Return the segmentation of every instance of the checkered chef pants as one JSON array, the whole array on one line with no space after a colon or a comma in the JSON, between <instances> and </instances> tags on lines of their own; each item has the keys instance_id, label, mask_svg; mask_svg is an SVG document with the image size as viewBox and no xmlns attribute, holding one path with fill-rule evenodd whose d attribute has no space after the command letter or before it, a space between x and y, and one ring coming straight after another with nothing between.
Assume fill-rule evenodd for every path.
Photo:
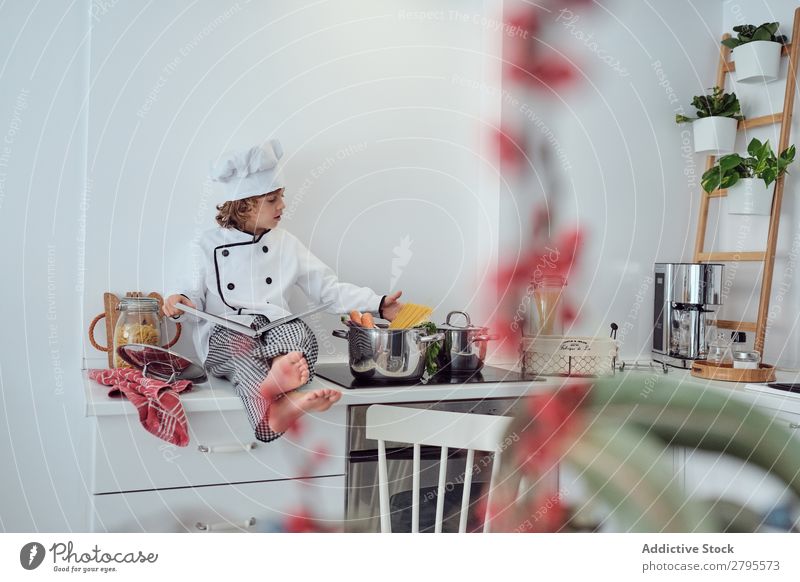
<instances>
[{"instance_id":1,"label":"checkered chef pants","mask_svg":"<svg viewBox=\"0 0 800 582\"><path fill-rule=\"evenodd\" d=\"M293 351L303 352L309 367L309 382L314 376L316 363L318 356L318 346L316 338L310 327L301 320L297 319L269 330L258 338L253 338L218 325L213 328L209 341L209 353L205 363L206 369L215 376L227 378L232 382L243 403L256 438L263 442L269 442L280 437L284 433L277 433L271 430L268 423L269 401L261 397L257 388L267 375L272 358ZM267 317L258 314L251 325L254 329L268 324Z\"/></svg>"}]
</instances>

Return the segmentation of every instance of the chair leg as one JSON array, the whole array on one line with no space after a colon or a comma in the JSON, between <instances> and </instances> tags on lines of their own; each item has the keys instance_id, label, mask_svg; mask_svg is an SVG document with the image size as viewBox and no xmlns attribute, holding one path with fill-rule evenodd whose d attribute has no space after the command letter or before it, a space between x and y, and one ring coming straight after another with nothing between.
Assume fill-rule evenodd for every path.
<instances>
[{"instance_id":1,"label":"chair leg","mask_svg":"<svg viewBox=\"0 0 800 582\"><path fill-rule=\"evenodd\" d=\"M492 496L496 482L496 480L501 462L502 453L498 450L494 454L493 458L491 475L486 500L483 533L490 533L490 520L492 505Z\"/></svg>"},{"instance_id":2,"label":"chair leg","mask_svg":"<svg viewBox=\"0 0 800 582\"><path fill-rule=\"evenodd\" d=\"M443 515L445 491L448 453L448 447L442 446L441 451L439 473L439 477L437 493L436 517L435 524L435 533L441 533L443 524Z\"/></svg>"},{"instance_id":3,"label":"chair leg","mask_svg":"<svg viewBox=\"0 0 800 582\"><path fill-rule=\"evenodd\" d=\"M385 442L379 439L378 446L379 482L380 520L382 533L391 533L391 525L389 507L388 480Z\"/></svg>"},{"instance_id":4,"label":"chair leg","mask_svg":"<svg viewBox=\"0 0 800 582\"><path fill-rule=\"evenodd\" d=\"M471 486L473 474L474 456L474 449L468 449L465 468L465 477L463 487L463 491L460 518L459 527L459 533L465 533L469 509L469 505Z\"/></svg>"},{"instance_id":5,"label":"chair leg","mask_svg":"<svg viewBox=\"0 0 800 582\"><path fill-rule=\"evenodd\" d=\"M413 444L413 467L412 490L412 533L419 533L419 516L420 502L419 498L420 492L420 457L421 455L420 444Z\"/></svg>"}]
</instances>

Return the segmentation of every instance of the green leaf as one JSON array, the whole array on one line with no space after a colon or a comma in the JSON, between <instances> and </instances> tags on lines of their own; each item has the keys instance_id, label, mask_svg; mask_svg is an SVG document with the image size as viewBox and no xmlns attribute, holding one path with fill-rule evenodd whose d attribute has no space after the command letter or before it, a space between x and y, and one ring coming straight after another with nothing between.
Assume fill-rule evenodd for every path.
<instances>
[{"instance_id":1,"label":"green leaf","mask_svg":"<svg viewBox=\"0 0 800 582\"><path fill-rule=\"evenodd\" d=\"M741 176L735 171L728 173L724 175L718 188L725 189L729 188L737 183Z\"/></svg>"},{"instance_id":2,"label":"green leaf","mask_svg":"<svg viewBox=\"0 0 800 582\"><path fill-rule=\"evenodd\" d=\"M428 346L426 353L426 371L429 376L433 376L438 370L438 356L441 349L441 342L431 342ZM436 333L438 329L435 323L428 321L416 325L415 327L424 329L427 335L432 335Z\"/></svg>"},{"instance_id":3,"label":"green leaf","mask_svg":"<svg viewBox=\"0 0 800 582\"><path fill-rule=\"evenodd\" d=\"M747 149L748 153L752 156L757 156L762 148L762 144L757 138L753 138L749 144Z\"/></svg>"},{"instance_id":4,"label":"green leaf","mask_svg":"<svg viewBox=\"0 0 800 582\"><path fill-rule=\"evenodd\" d=\"M721 41L721 45L722 44L730 49L734 49L742 44L742 42L736 38L729 38Z\"/></svg>"},{"instance_id":5,"label":"green leaf","mask_svg":"<svg viewBox=\"0 0 800 582\"><path fill-rule=\"evenodd\" d=\"M681 124L679 123L684 123L693 121L694 120L683 115L677 114L676 113L675 120L676 118L676 123Z\"/></svg>"},{"instance_id":6,"label":"green leaf","mask_svg":"<svg viewBox=\"0 0 800 582\"><path fill-rule=\"evenodd\" d=\"M677 382L668 378L659 378L645 390L646 379L634 379L628 375L628 381L610 380L597 383L590 392L592 408L605 416L612 416L611 405L621 405L635 408L621 414L636 424L659 436L663 440L678 446L698 447L723 452L755 464L783 479L797 495L800 491L800 451L793 434L783 423L775 422L763 409L730 396L723 391L710 390L702 384L693 380Z\"/></svg>"},{"instance_id":7,"label":"green leaf","mask_svg":"<svg viewBox=\"0 0 800 582\"><path fill-rule=\"evenodd\" d=\"M620 423L615 419L609 422L601 417L595 417L591 424L569 448L565 454L564 461L576 469L596 497L609 507L613 518L624 526L626 532L692 532L717 531L718 527L712 516L698 507L697 502L685 498L676 480L672 478L668 451L636 426L628 423Z\"/></svg>"},{"instance_id":8,"label":"green leaf","mask_svg":"<svg viewBox=\"0 0 800 582\"><path fill-rule=\"evenodd\" d=\"M762 26L758 28L755 32L752 37L752 41L767 41L771 40L772 36L771 32L766 28L762 24Z\"/></svg>"},{"instance_id":9,"label":"green leaf","mask_svg":"<svg viewBox=\"0 0 800 582\"><path fill-rule=\"evenodd\" d=\"M783 162L786 166L794 161L796 151L794 144L781 153L779 163Z\"/></svg>"},{"instance_id":10,"label":"green leaf","mask_svg":"<svg viewBox=\"0 0 800 582\"><path fill-rule=\"evenodd\" d=\"M725 173L733 169L742 163L742 159L739 154L734 153L723 156L719 159L717 163L721 169L723 173Z\"/></svg>"},{"instance_id":11,"label":"green leaf","mask_svg":"<svg viewBox=\"0 0 800 582\"><path fill-rule=\"evenodd\" d=\"M716 164L704 173L701 179L701 185L706 192L710 193L718 188L722 177L721 170Z\"/></svg>"}]
</instances>

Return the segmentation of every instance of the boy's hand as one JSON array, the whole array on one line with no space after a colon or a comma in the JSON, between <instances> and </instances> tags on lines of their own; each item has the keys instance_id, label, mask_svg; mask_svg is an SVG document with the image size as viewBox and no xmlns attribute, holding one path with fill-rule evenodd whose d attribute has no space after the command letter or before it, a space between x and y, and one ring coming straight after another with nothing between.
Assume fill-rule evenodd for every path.
<instances>
[{"instance_id":1,"label":"boy's hand","mask_svg":"<svg viewBox=\"0 0 800 582\"><path fill-rule=\"evenodd\" d=\"M391 295L387 295L384 301L382 310L383 318L389 321L393 321L404 304L397 300L402 295L402 291L398 291Z\"/></svg>"},{"instance_id":2,"label":"boy's hand","mask_svg":"<svg viewBox=\"0 0 800 582\"><path fill-rule=\"evenodd\" d=\"M180 303L196 309L196 306L185 296L178 294L170 295L164 302L163 309L164 314L170 317L180 315L185 312L175 307L176 304Z\"/></svg>"}]
</instances>

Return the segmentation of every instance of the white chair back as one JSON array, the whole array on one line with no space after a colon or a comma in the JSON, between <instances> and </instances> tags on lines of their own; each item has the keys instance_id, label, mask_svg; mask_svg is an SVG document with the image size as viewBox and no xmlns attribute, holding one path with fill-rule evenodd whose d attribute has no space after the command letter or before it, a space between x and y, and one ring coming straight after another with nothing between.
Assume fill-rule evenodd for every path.
<instances>
[{"instance_id":1,"label":"white chair back","mask_svg":"<svg viewBox=\"0 0 800 582\"><path fill-rule=\"evenodd\" d=\"M442 532L448 449L466 449L467 453L459 522L459 532L466 532L475 450L494 454L487 500L488 509L501 460L501 448L512 420L511 417L451 412L382 405L373 405L366 410L366 437L378 441L379 487L381 531L385 533L391 532L386 452L386 441L413 444L412 510L412 532L419 532L420 488L420 447L424 445L441 447L438 482L435 524L436 533ZM484 519L483 531L488 532L490 527L488 510Z\"/></svg>"}]
</instances>

